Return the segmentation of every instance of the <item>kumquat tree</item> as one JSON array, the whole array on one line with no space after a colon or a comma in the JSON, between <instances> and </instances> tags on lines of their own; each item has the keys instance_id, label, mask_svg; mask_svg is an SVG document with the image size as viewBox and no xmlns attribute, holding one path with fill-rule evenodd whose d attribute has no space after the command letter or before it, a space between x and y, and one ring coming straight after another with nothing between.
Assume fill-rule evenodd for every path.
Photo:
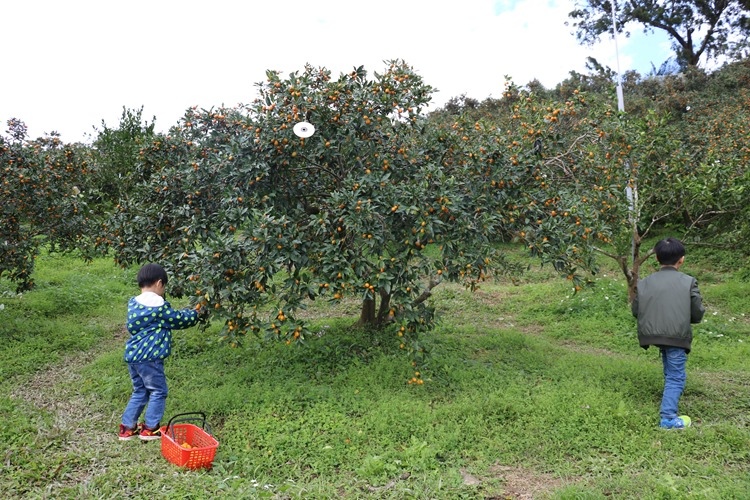
<instances>
[{"instance_id":1,"label":"kumquat tree","mask_svg":"<svg viewBox=\"0 0 750 500\"><path fill-rule=\"evenodd\" d=\"M673 193L668 184L659 181L675 159L674 152L681 149L677 138L672 136L665 117L655 112L633 118L616 110L599 95L571 88L565 100L539 98L534 92L510 85L505 97L515 102L507 134L518 137L510 143L514 153L510 161L526 161L536 182L521 194L518 215L524 221L515 236L544 262L550 262L572 282L577 291L588 283L588 273L597 271L597 255L604 255L617 261L628 284L629 298L634 296L641 266L652 252L640 253L641 242L651 227L674 213ZM536 156L531 160L528 152L532 139ZM648 188L639 190L639 181Z\"/></svg>"},{"instance_id":2,"label":"kumquat tree","mask_svg":"<svg viewBox=\"0 0 750 500\"><path fill-rule=\"evenodd\" d=\"M685 161L672 171L670 178L673 190L680 193L678 211L684 229L710 236L713 244L736 250L746 255L750 249L748 244L750 195L750 172L747 167L750 161L750 59L742 62L727 65L719 75L698 89L688 89L680 94L680 138L684 146L681 150ZM695 244L701 244L700 239L696 238Z\"/></svg>"},{"instance_id":3,"label":"kumquat tree","mask_svg":"<svg viewBox=\"0 0 750 500\"><path fill-rule=\"evenodd\" d=\"M716 233L715 242L725 233L737 244L745 226L737 221L738 215L746 213L747 201L747 145L749 138L746 90L731 92L747 74L747 62L726 69L725 77L708 82L705 76L692 82L684 77L667 78L647 87L652 93L636 96L634 106L642 108L636 113L621 113L613 108L614 99L606 100L606 93L586 92L580 81L575 87L561 85L556 96L510 85L503 99L513 104L511 117L499 126L507 129L506 143L511 154L509 161L526 163L536 183L526 184L514 199L522 200L511 207L524 224L514 233L532 252L566 273L578 288L584 285L587 271L596 271L595 255L604 255L616 260L628 284L629 300L635 295L640 268L652 254L652 250L641 251L642 242L654 228L668 227L698 245L702 234ZM721 114L711 112L713 108L723 110Z\"/></svg>"},{"instance_id":4,"label":"kumquat tree","mask_svg":"<svg viewBox=\"0 0 750 500\"><path fill-rule=\"evenodd\" d=\"M597 271L597 256L607 246L620 249L631 233L630 216L625 188L633 185L630 170L624 167L632 151L622 133L620 119L609 105L597 101L576 88L571 88L562 100L527 87L519 87L509 80L498 110L473 122L471 114L459 117L449 126L466 136L466 143L476 149L468 154L479 157L478 164L489 170L495 161L505 174L501 179L488 181L487 186L505 192L504 203L494 206L501 214L509 236L525 245L529 252L570 280L577 291L588 283L590 274Z\"/></svg>"},{"instance_id":5,"label":"kumquat tree","mask_svg":"<svg viewBox=\"0 0 750 500\"><path fill-rule=\"evenodd\" d=\"M32 140L28 139L26 125L18 119L10 119L8 123L7 135L0 135L0 191L3 201L0 207L0 274L16 284L18 292L31 289L34 285L32 274L35 259L41 247L45 247L52 251L66 251L82 250L85 258L91 257L92 246L88 244L87 229L93 226L83 192L90 172L87 160L87 151L83 146L63 144L56 134Z\"/></svg>"},{"instance_id":6,"label":"kumquat tree","mask_svg":"<svg viewBox=\"0 0 750 500\"><path fill-rule=\"evenodd\" d=\"M442 279L457 280L473 288L497 269L505 272L512 268L495 249L492 236L504 222L483 191L491 184L501 186L504 172L498 167L482 186L474 182L476 162L453 162L450 168L442 168L454 142L429 127L421 113L433 90L405 63L393 60L383 73L370 77L362 67L333 80L328 70L309 67L284 79L271 70L256 102L242 109L190 110L179 125L141 150L141 178L148 179L122 200L107 228L106 244L115 249L117 260L124 265L152 260L168 263L173 277L172 293L193 295L199 306L211 308L213 319L224 321L223 338L234 344L250 333L291 342L302 342L309 333L297 314L310 299L338 301L348 296L361 299L360 325L389 332L419 362L426 348L419 335L433 328L436 316L427 299Z\"/></svg>"},{"instance_id":7,"label":"kumquat tree","mask_svg":"<svg viewBox=\"0 0 750 500\"><path fill-rule=\"evenodd\" d=\"M548 91L532 83L522 88L508 80L503 97L484 106L470 100L456 101L430 117L440 143L450 143L443 155L442 170L449 175L457 168L465 182L466 194L478 201L478 206L496 214L498 219L492 236L497 243L512 239L525 245L530 253L571 281L576 291L592 282L590 276L598 270L597 257L603 254L616 259L634 288L637 278L637 268L650 254L640 255L638 247L645 234L639 233L645 203L638 199L636 172L651 175L663 167L657 157L669 148L664 145L670 134L646 133L644 127L657 128L665 124L654 120L628 120L600 96L570 85L555 92ZM633 148L645 134L653 141L647 148ZM631 270L628 259L631 255L637 256ZM642 162L653 166L650 171L639 167ZM634 234L638 245L632 247Z\"/></svg>"}]
</instances>

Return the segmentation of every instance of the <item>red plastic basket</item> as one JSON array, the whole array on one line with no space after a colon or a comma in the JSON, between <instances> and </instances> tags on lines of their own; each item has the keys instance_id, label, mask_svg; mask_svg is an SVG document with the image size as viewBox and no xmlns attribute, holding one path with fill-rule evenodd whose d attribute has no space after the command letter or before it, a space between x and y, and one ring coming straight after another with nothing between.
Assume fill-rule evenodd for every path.
<instances>
[{"instance_id":1,"label":"red plastic basket","mask_svg":"<svg viewBox=\"0 0 750 500\"><path fill-rule=\"evenodd\" d=\"M172 418L167 426L161 427L161 447L162 455L170 462L178 466L192 469L211 468L219 444L217 440L205 430L205 415L200 413L179 414ZM203 415L203 428L189 423L173 423L179 416L184 418L189 415ZM195 416L186 420L196 420Z\"/></svg>"}]
</instances>

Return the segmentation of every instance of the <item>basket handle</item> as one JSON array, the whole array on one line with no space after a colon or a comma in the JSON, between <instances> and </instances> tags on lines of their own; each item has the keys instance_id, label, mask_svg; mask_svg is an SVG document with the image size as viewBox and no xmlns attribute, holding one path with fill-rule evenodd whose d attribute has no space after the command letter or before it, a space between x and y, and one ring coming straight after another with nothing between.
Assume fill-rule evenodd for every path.
<instances>
[{"instance_id":1,"label":"basket handle","mask_svg":"<svg viewBox=\"0 0 750 500\"><path fill-rule=\"evenodd\" d=\"M210 434L210 429L206 422L206 414L203 412L188 412L175 415L169 421L167 425L167 432L171 432L171 436L174 441L174 424L177 423L192 422L201 421L201 427L205 430Z\"/></svg>"}]
</instances>

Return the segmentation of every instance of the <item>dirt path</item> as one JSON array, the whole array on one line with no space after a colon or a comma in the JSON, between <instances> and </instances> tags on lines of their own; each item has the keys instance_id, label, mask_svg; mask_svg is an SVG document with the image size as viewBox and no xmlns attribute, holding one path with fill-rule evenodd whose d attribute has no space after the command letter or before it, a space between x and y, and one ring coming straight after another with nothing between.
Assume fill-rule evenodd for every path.
<instances>
[{"instance_id":1,"label":"dirt path","mask_svg":"<svg viewBox=\"0 0 750 500\"><path fill-rule=\"evenodd\" d=\"M76 388L82 379L79 371L94 358L106 352L116 349L118 345L124 343L126 332L122 329L110 337L103 340L92 350L67 355L59 363L52 365L37 373L28 381L11 392L11 396L28 402L40 409L46 410L55 415L55 425L62 428L75 427L82 417L90 417L91 401L77 392Z\"/></svg>"},{"instance_id":2,"label":"dirt path","mask_svg":"<svg viewBox=\"0 0 750 500\"><path fill-rule=\"evenodd\" d=\"M106 414L100 411L95 396L81 393L78 389L83 381L80 371L92 360L123 345L127 333L123 328L104 338L94 349L65 356L61 361L37 373L29 381L11 390L11 396L49 413L53 418L52 426L38 429L41 442L47 442L45 449L55 450L60 449L70 460L60 460L56 469L49 472L46 491L50 493L61 487L83 485L118 461L121 454L114 446L118 443L115 433L120 414Z\"/></svg>"}]
</instances>

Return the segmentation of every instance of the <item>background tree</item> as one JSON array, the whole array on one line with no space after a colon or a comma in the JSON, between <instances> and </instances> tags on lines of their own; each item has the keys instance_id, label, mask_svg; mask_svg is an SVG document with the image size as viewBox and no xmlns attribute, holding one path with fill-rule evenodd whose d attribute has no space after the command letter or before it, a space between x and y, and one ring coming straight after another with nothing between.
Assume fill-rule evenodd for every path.
<instances>
[{"instance_id":1,"label":"background tree","mask_svg":"<svg viewBox=\"0 0 750 500\"><path fill-rule=\"evenodd\" d=\"M35 258L41 247L45 246L51 251L66 251L81 250L87 259L92 253L89 236L92 232L92 226L84 196L89 172L87 149L81 145L64 145L56 134L32 140L28 139L25 125L20 120L12 119L8 121L7 135L0 135L0 192L2 199L0 206L0 276L4 276L16 283L18 291L28 290L34 286L32 275Z\"/></svg>"},{"instance_id":2,"label":"background tree","mask_svg":"<svg viewBox=\"0 0 750 500\"><path fill-rule=\"evenodd\" d=\"M670 37L677 62L684 68L688 66L698 66L703 55L708 60L717 60L723 56L734 57L746 56L750 31L750 9L744 0L619 0L586 0L579 2L579 8L569 13L578 41L585 44L593 44L605 33L613 33L612 1L615 1L615 15L618 33L624 32L629 35L630 26L637 24L642 26L646 32L657 30L663 31Z\"/></svg>"},{"instance_id":3,"label":"background tree","mask_svg":"<svg viewBox=\"0 0 750 500\"><path fill-rule=\"evenodd\" d=\"M680 194L678 209L683 227L696 237L693 244L711 244L736 249L739 255L750 253L748 243L748 208L750 204L750 172L747 167L750 162L750 66L750 58L726 66L695 86L688 87L677 94L682 106L673 123L673 131L680 139L682 148L674 152L684 160L669 173L674 190Z\"/></svg>"},{"instance_id":4,"label":"background tree","mask_svg":"<svg viewBox=\"0 0 750 500\"><path fill-rule=\"evenodd\" d=\"M540 92L537 86L519 87L510 82L502 99L511 105L503 116L487 119L484 129L500 132L494 141L503 152L502 165L507 177L513 175L512 189L506 189L507 205L498 207L509 223L508 228L513 238L524 243L530 252L568 278L576 289L580 289L598 269L597 255L605 255L617 261L628 283L631 296L636 289L640 266L651 255L640 251L641 241L655 224L661 223L675 212L674 192L666 183L658 182L666 165L671 165L673 151L679 149L679 139L663 116L653 113L634 119L613 109L614 100L611 95L583 91L572 84L592 85L580 75L572 75L571 80L557 88L556 95L548 91ZM466 144L478 145L484 142L473 133ZM639 196L638 181L648 186ZM602 84L595 79L594 86Z\"/></svg>"},{"instance_id":5,"label":"background tree","mask_svg":"<svg viewBox=\"0 0 750 500\"><path fill-rule=\"evenodd\" d=\"M516 234L545 260L556 264L580 262L580 269L596 269L580 259L593 253L606 255L616 260L629 284L630 297L634 294L641 266L651 255L651 250L641 251L641 243L656 230L668 230L693 244L730 246L743 254L747 189L747 162L750 131L748 127L748 62L747 58L708 75L700 71L690 71L685 74L635 81L629 102L632 112L620 113L614 110L614 85L610 83L609 93L603 90L583 92L577 88L597 88L600 79L594 74L594 87L579 74L557 87L557 98L539 98L539 93L511 86L509 93L514 104L511 117L516 123L539 134L543 148L541 156L517 156L548 183L526 187L525 219L528 227L518 229ZM575 216L551 222L552 211ZM529 148L528 140L517 136L515 142ZM498 118L496 122L512 131L505 118ZM630 187L634 195L631 203L626 194L625 187ZM577 101L583 104L571 109L568 103Z\"/></svg>"},{"instance_id":6,"label":"background tree","mask_svg":"<svg viewBox=\"0 0 750 500\"><path fill-rule=\"evenodd\" d=\"M132 110L124 108L117 128L112 127L103 122L91 147L92 155L92 173L90 182L91 192L91 201L106 204L102 208L108 210L122 197L126 197L133 185L143 180L140 176L146 174L138 168L140 150L150 142L154 136L155 118L149 123L142 118L143 107L137 110Z\"/></svg>"}]
</instances>

